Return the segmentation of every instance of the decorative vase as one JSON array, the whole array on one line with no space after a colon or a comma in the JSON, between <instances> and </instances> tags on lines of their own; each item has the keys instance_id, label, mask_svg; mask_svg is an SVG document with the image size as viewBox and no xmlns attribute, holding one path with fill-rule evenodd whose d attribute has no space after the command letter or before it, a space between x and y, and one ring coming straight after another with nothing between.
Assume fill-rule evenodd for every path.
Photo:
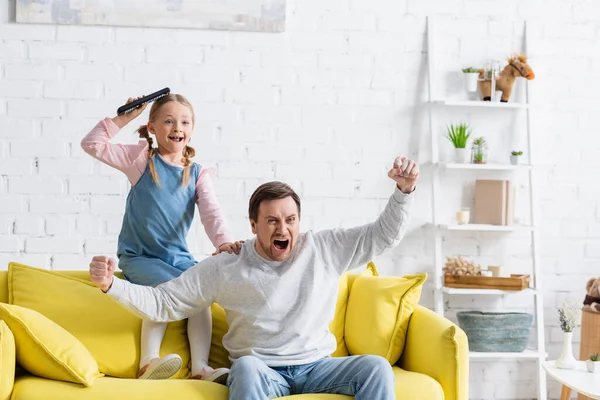
<instances>
[{"instance_id":1,"label":"decorative vase","mask_svg":"<svg viewBox=\"0 0 600 400\"><path fill-rule=\"evenodd\" d=\"M469 92L476 92L478 88L478 83L479 73L477 72L475 73L464 73L464 82L465 90Z\"/></svg>"},{"instance_id":2,"label":"decorative vase","mask_svg":"<svg viewBox=\"0 0 600 400\"><path fill-rule=\"evenodd\" d=\"M555 363L556 367L562 369L575 369L577 366L577 361L573 355L572 344L572 338L573 332L564 332L564 338L562 352L560 356Z\"/></svg>"},{"instance_id":3,"label":"decorative vase","mask_svg":"<svg viewBox=\"0 0 600 400\"><path fill-rule=\"evenodd\" d=\"M487 164L489 157L489 149L485 143L483 144L473 144L471 150L471 162L475 164Z\"/></svg>"},{"instance_id":4,"label":"decorative vase","mask_svg":"<svg viewBox=\"0 0 600 400\"><path fill-rule=\"evenodd\" d=\"M469 149L463 148L454 148L454 161L457 163L469 163L470 161L470 157L471 157Z\"/></svg>"}]
</instances>

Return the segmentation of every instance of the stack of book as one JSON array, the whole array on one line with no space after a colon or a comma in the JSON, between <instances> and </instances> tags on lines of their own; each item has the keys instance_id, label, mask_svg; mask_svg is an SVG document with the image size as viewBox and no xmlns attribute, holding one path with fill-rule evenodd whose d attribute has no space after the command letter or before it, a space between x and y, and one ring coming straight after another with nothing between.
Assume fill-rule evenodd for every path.
<instances>
[{"instance_id":1,"label":"stack of book","mask_svg":"<svg viewBox=\"0 0 600 400\"><path fill-rule=\"evenodd\" d=\"M505 225L511 225L514 223L515 189L509 180L476 180L474 199L475 210L473 218L473 223L478 224Z\"/></svg>"}]
</instances>

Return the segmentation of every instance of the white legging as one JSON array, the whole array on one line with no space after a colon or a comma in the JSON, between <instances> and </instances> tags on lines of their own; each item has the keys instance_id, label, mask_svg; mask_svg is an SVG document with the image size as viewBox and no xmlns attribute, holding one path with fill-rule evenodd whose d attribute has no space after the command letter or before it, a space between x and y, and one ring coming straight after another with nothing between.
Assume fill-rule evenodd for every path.
<instances>
[{"instance_id":1,"label":"white legging","mask_svg":"<svg viewBox=\"0 0 600 400\"><path fill-rule=\"evenodd\" d=\"M200 375L202 369L208 365L208 360L211 342L212 328L212 317L209 306L188 319L187 331L190 348L192 366L191 371L192 376ZM167 324L148 321L144 320L142 323L141 336L141 354L139 368L141 368L155 358L160 358L160 348L166 330Z\"/></svg>"}]
</instances>

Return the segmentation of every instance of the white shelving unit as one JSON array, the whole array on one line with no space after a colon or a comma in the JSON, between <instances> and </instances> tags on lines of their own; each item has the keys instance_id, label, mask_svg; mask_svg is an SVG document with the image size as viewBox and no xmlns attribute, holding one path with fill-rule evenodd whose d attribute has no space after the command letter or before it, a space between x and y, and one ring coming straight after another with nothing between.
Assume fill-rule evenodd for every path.
<instances>
[{"instance_id":1,"label":"white shelving unit","mask_svg":"<svg viewBox=\"0 0 600 400\"><path fill-rule=\"evenodd\" d=\"M431 140L432 185L432 238L434 245L434 266L433 283L435 312L444 316L444 301L447 296L467 295L472 296L509 296L514 293L528 293L533 297L535 312L534 318L537 349L528 349L521 353L509 353L505 352L489 353L470 352L470 360L495 360L508 359L531 360L537 362L537 391L539 400L547 400L546 377L542 365L546 358L545 343L541 270L539 258L539 231L535 229L537 218L535 206L536 195L533 177L534 168L532 162L531 119L529 105L529 83L526 87L524 103L510 102L506 103L475 101L450 101L435 98L435 83L438 78L433 68L436 64L436 30L435 19L429 17L427 23L428 46L429 120ZM472 289L450 288L444 286L443 271L445 260L442 242L442 233L449 234L453 231L499 232L527 232L531 234L532 264L531 288L519 292L490 289ZM442 199L441 174L451 174L455 170L471 170L484 172L495 171L503 171L528 174L529 212L532 226L504 226L471 224L463 225L449 225L440 222L440 203ZM529 160L528 165L492 164L460 164L439 162L439 136L437 120L440 109L465 110L474 112L481 108L498 109L498 118L502 118L507 112L526 112L527 152ZM530 48L531 35L526 21L524 50L526 54ZM503 109L510 111L499 111Z\"/></svg>"}]
</instances>

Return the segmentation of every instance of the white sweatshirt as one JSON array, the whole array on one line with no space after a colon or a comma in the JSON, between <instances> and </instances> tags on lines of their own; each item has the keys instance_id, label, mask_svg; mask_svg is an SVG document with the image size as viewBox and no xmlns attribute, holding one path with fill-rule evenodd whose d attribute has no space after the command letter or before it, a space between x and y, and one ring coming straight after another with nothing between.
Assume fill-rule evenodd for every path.
<instances>
[{"instance_id":1,"label":"white sweatshirt","mask_svg":"<svg viewBox=\"0 0 600 400\"><path fill-rule=\"evenodd\" d=\"M368 263L376 256L398 245L408 227L408 213L414 194L405 195L396 187L385 209L375 222L350 229L333 229L299 234L296 245L289 259L281 262L267 261L256 252L254 238L245 242L239 255L224 253L203 260L177 278L155 287L139 286L115 277L108 294L141 318L163 322L186 319L214 302L225 308L229 330L223 338L223 344L229 353L231 362L245 355L256 356L272 367L311 363L333 353L336 348L336 340L328 327L334 315L340 277L345 271Z\"/></svg>"}]
</instances>

